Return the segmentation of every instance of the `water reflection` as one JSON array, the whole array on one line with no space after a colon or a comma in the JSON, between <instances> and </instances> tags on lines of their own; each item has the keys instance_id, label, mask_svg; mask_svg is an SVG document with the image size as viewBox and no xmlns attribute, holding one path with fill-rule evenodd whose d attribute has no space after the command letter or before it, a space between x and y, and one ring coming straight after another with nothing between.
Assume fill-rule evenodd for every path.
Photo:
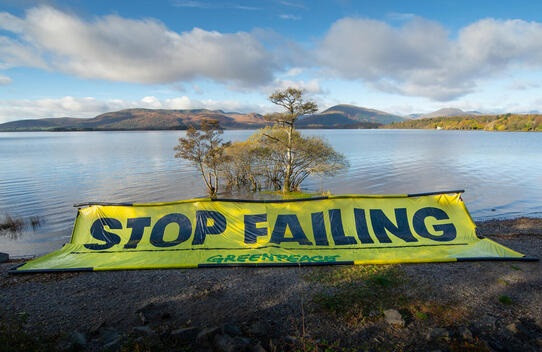
<instances>
[{"instance_id":1,"label":"water reflection","mask_svg":"<svg viewBox=\"0 0 542 352\"><path fill-rule=\"evenodd\" d=\"M40 228L44 220L38 216L31 216L26 223L22 218L15 218L9 215L4 215L4 218L0 220L0 237L6 238L10 240L16 240L23 236L24 230L27 228L32 228L33 232Z\"/></svg>"}]
</instances>

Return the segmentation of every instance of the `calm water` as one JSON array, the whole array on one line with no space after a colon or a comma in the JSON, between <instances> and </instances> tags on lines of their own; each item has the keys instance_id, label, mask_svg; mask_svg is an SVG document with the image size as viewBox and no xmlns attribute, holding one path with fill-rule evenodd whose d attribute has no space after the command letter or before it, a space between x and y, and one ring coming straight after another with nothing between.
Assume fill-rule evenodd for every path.
<instances>
[{"instance_id":1,"label":"calm water","mask_svg":"<svg viewBox=\"0 0 542 352\"><path fill-rule=\"evenodd\" d=\"M39 216L42 225L34 230L27 224L17 239L0 238L0 251L16 256L46 253L57 248L69 240L75 214L74 203L94 201L121 202L139 202L166 201L202 196L204 192L198 173L186 162L174 158L172 149L183 132L177 131L146 132L4 133L0 133L0 217L6 214L23 218L28 224L30 216ZM465 189L464 200L475 219L522 216L542 216L542 134L530 133L496 133L452 131L404 130L313 130L302 132L309 135L324 135L337 150L345 154L351 165L349 170L333 178L315 177L304 182L304 188L314 191L328 190L334 193L412 193L443 190ZM252 131L226 131L223 138L231 140L244 140Z\"/></svg>"}]
</instances>

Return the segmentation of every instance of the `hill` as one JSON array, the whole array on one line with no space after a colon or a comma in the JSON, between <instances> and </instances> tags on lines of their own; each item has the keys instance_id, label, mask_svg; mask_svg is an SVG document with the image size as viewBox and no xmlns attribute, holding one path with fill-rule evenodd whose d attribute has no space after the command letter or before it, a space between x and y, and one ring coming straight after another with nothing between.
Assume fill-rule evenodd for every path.
<instances>
[{"instance_id":1,"label":"hill","mask_svg":"<svg viewBox=\"0 0 542 352\"><path fill-rule=\"evenodd\" d=\"M221 126L226 129L250 129L263 127L267 124L262 115L255 113L246 114L216 110L201 109L181 110L149 109L135 108L105 113L92 118L50 118L21 120L0 124L0 131L63 131L108 130L171 130L186 129L192 125L198 126L202 119L213 119L219 121ZM398 121L405 121L402 117L377 110L342 104L331 107L322 113L301 117L296 126L300 128L376 128L380 125Z\"/></svg>"},{"instance_id":2,"label":"hill","mask_svg":"<svg viewBox=\"0 0 542 352\"><path fill-rule=\"evenodd\" d=\"M202 119L211 119L218 120L225 129L242 129L259 128L266 125L262 115L253 113L245 114L233 112L224 112L220 110L195 109L189 110L140 109L127 109L119 111L105 113L92 118L51 118L13 121L8 123L0 124L0 131L36 131L41 130L58 131L81 130L171 130L186 129L192 125L199 125Z\"/></svg>"},{"instance_id":3,"label":"hill","mask_svg":"<svg viewBox=\"0 0 542 352\"><path fill-rule=\"evenodd\" d=\"M320 113L311 115L304 116L300 118L296 126L300 128L375 128L383 124L405 121L406 119L400 116L377 110L354 106L354 105L341 104L332 107Z\"/></svg>"},{"instance_id":4,"label":"hill","mask_svg":"<svg viewBox=\"0 0 542 352\"><path fill-rule=\"evenodd\" d=\"M413 114L409 115L410 118L415 119L429 118L438 117L445 117L468 116L478 116L483 114L477 111L464 111L460 109L456 108L441 108L441 109L434 111L430 113L422 114Z\"/></svg>"},{"instance_id":5,"label":"hill","mask_svg":"<svg viewBox=\"0 0 542 352\"><path fill-rule=\"evenodd\" d=\"M505 114L503 115L460 116L443 117L427 118L411 120L398 123L393 123L382 127L384 128L401 129L435 129L458 130L476 130L499 131L542 131L542 115L538 114Z\"/></svg>"}]
</instances>

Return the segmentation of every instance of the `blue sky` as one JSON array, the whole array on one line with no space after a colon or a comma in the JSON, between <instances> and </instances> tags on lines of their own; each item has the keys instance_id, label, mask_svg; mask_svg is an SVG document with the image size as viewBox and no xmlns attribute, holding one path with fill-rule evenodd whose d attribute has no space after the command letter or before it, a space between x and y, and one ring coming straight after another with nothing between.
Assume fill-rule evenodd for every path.
<instances>
[{"instance_id":1,"label":"blue sky","mask_svg":"<svg viewBox=\"0 0 542 352\"><path fill-rule=\"evenodd\" d=\"M247 112L268 112L274 109L266 97L275 89L293 86L304 89L324 109L338 103L348 103L405 115L450 107L493 113L539 111L542 103L541 87L542 69L542 1L299 1L295 0L239 1L174 0L166 1L0 1L0 122L26 118L71 116L76 117L92 117L103 112L135 107L184 109L205 108Z\"/></svg>"}]
</instances>

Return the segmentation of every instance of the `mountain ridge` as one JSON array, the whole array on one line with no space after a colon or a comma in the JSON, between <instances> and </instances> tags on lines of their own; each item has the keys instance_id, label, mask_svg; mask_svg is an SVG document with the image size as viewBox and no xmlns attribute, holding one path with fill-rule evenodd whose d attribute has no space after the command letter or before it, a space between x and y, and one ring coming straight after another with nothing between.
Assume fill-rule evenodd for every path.
<instances>
[{"instance_id":1,"label":"mountain ridge","mask_svg":"<svg viewBox=\"0 0 542 352\"><path fill-rule=\"evenodd\" d=\"M117 111L103 113L92 118L79 118L67 117L17 120L0 124L0 131L77 131L110 130L184 130L191 126L198 126L203 119L213 119L219 121L221 126L226 129L252 129L264 127L269 124L260 113L251 113L225 112L221 110L197 109L180 109L176 110L164 109L130 108ZM405 121L405 118L382 111L344 104L340 104L331 107L320 113L300 117L296 124L297 128L322 128L326 129L341 128L376 128L387 123Z\"/></svg>"},{"instance_id":2,"label":"mountain ridge","mask_svg":"<svg viewBox=\"0 0 542 352\"><path fill-rule=\"evenodd\" d=\"M319 113L300 117L296 125L301 128L375 128L381 125L397 122L401 122L407 120L407 118L374 109L366 108L348 104L338 104L327 109Z\"/></svg>"},{"instance_id":3,"label":"mountain ridge","mask_svg":"<svg viewBox=\"0 0 542 352\"><path fill-rule=\"evenodd\" d=\"M409 118L416 119L430 118L441 117L446 117L469 116L475 116L488 115L482 113L478 111L465 111L461 109L457 108L449 107L445 107L447 108L442 108L432 112L428 113L417 113L408 115Z\"/></svg>"}]
</instances>

